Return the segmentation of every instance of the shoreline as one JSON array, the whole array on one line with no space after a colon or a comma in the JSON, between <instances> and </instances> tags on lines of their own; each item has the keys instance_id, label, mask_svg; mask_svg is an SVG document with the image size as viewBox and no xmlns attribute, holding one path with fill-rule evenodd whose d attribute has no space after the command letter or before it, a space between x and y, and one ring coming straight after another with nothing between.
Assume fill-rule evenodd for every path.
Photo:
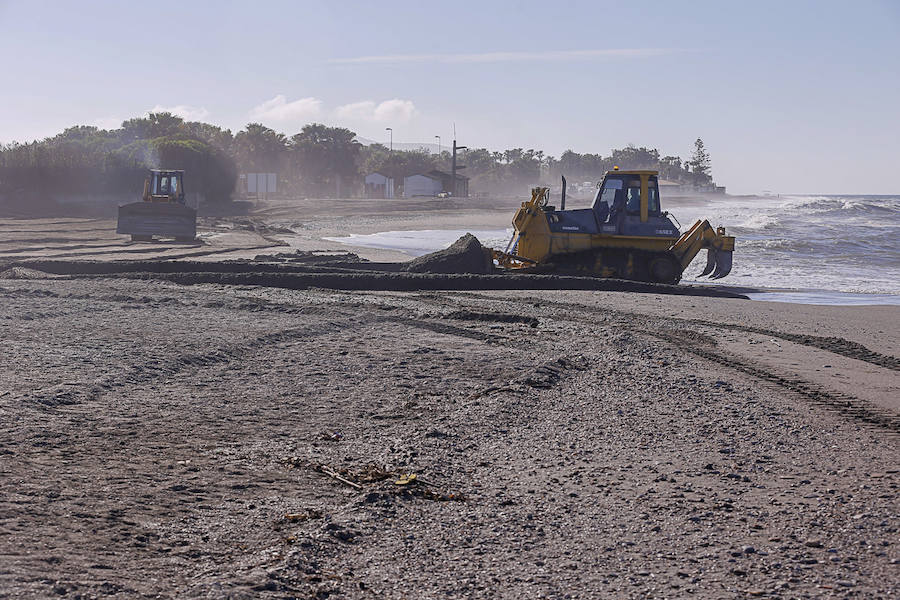
<instances>
[{"instance_id":1,"label":"shoreline","mask_svg":"<svg viewBox=\"0 0 900 600\"><path fill-rule=\"evenodd\" d=\"M508 233L511 229L484 230L463 228L450 230L401 230L379 231L367 234L350 233L341 237L327 237L322 240L344 245L348 250L356 252L374 250L401 253L408 260L449 246L457 237L466 233L473 233L483 243L489 244L492 238L500 239L502 233ZM703 285L724 288L731 292L749 295L752 300L817 305L861 305L865 306L900 305L900 295L880 292L849 292L841 290L752 286L690 278L684 278L682 284ZM478 234L486 234L493 237L486 240ZM494 244L493 247L502 249L502 245ZM442 241L441 245L435 244L438 239ZM411 236L403 234L428 234Z\"/></svg>"}]
</instances>

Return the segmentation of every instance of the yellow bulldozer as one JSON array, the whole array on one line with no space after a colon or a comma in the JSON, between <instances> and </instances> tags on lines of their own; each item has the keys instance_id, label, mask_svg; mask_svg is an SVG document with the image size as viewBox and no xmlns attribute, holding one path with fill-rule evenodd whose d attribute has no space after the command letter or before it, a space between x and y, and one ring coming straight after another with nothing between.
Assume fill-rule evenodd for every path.
<instances>
[{"instance_id":1,"label":"yellow bulldozer","mask_svg":"<svg viewBox=\"0 0 900 600\"><path fill-rule=\"evenodd\" d=\"M726 235L723 227L713 228L707 220L699 221L682 234L661 208L657 170L621 170L617 167L605 174L590 208L565 210L566 187L564 178L559 210L548 204L549 187L533 188L531 199L520 206L513 219L514 232L505 251L493 250L493 259L499 267L511 270L580 274L668 284L678 284L685 269L702 249L707 249L707 264L702 274L718 280L731 272L735 237Z\"/></svg>"}]
</instances>

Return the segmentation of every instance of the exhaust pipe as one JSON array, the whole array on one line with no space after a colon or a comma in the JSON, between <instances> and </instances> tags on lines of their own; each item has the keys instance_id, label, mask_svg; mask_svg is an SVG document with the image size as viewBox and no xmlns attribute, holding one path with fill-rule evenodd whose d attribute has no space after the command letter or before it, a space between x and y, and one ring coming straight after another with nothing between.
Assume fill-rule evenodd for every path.
<instances>
[{"instance_id":1,"label":"exhaust pipe","mask_svg":"<svg viewBox=\"0 0 900 600\"><path fill-rule=\"evenodd\" d=\"M560 211L565 210L566 192L567 184L565 176L561 176L562 182L562 187L560 205Z\"/></svg>"}]
</instances>

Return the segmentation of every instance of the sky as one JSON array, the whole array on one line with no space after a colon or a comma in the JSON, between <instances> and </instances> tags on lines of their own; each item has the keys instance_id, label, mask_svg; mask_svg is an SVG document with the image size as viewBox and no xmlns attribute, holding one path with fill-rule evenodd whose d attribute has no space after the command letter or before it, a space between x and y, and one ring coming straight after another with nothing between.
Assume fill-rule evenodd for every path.
<instances>
[{"instance_id":1,"label":"sky","mask_svg":"<svg viewBox=\"0 0 900 600\"><path fill-rule=\"evenodd\" d=\"M713 178L731 193L898 194L900 158L900 0L705 2L426 1L169 1L139 2L0 0L0 48L5 74L0 90L0 142L40 140L76 123L116 128L123 119L163 110L237 130L256 121L292 136L310 121L345 126L370 139L388 143L391 126L395 143L450 143L455 125L460 145L493 149L536 148L558 157L565 149L608 155L612 149L632 144L687 158L699 136L711 154Z\"/></svg>"}]
</instances>

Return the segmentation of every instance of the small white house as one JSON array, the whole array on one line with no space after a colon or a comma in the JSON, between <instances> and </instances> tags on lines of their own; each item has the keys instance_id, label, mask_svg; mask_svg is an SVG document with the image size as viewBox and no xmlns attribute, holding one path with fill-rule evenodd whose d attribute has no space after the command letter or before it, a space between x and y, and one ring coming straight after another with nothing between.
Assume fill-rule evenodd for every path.
<instances>
[{"instance_id":1,"label":"small white house","mask_svg":"<svg viewBox=\"0 0 900 600\"><path fill-rule=\"evenodd\" d=\"M367 198L380 199L394 199L394 179L377 172L365 176L365 194Z\"/></svg>"},{"instance_id":2,"label":"small white house","mask_svg":"<svg viewBox=\"0 0 900 600\"><path fill-rule=\"evenodd\" d=\"M277 173L247 173L240 175L242 191L249 195L255 195L260 198L277 193Z\"/></svg>"},{"instance_id":3,"label":"small white house","mask_svg":"<svg viewBox=\"0 0 900 600\"><path fill-rule=\"evenodd\" d=\"M404 197L409 198L419 196L435 197L445 190L441 178L435 176L424 174L417 174L410 176L404 178Z\"/></svg>"}]
</instances>

